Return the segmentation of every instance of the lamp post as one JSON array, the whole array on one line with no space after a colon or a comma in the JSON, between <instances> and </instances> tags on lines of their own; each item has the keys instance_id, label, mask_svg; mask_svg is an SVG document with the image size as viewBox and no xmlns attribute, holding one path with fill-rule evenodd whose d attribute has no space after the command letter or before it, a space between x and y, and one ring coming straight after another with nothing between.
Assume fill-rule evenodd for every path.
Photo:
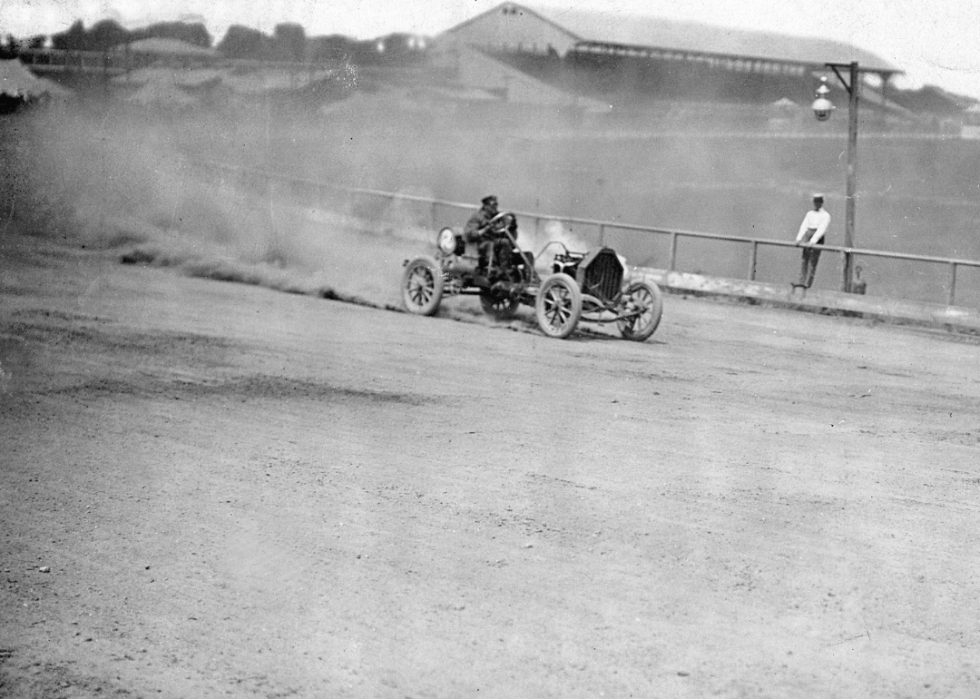
<instances>
[{"instance_id":1,"label":"lamp post","mask_svg":"<svg viewBox=\"0 0 980 699\"><path fill-rule=\"evenodd\" d=\"M849 93L848 126L847 170L845 212L843 292L852 292L853 269L853 258L850 250L854 245L857 157L858 101L860 83L858 62L852 62L848 64L830 63L824 64L832 69ZM828 120L835 108L827 97L829 89L826 85L826 78L821 78L821 85L816 92L817 99L811 105L818 122ZM839 69L847 66L849 70L848 81L843 77Z\"/></svg>"}]
</instances>

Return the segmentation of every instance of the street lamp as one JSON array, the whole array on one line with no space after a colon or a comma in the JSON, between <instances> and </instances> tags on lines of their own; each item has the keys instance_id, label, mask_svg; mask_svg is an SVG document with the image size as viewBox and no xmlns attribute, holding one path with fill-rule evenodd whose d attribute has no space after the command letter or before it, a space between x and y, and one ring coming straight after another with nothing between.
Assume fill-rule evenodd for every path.
<instances>
[{"instance_id":1,"label":"street lamp","mask_svg":"<svg viewBox=\"0 0 980 699\"><path fill-rule=\"evenodd\" d=\"M826 84L827 80L826 77L821 77L821 84L816 91L816 98L812 105L815 117L819 121L825 121L829 119L832 113L836 108L827 96L830 91Z\"/></svg>"},{"instance_id":2,"label":"street lamp","mask_svg":"<svg viewBox=\"0 0 980 699\"><path fill-rule=\"evenodd\" d=\"M858 62L852 62L848 64L828 63L824 64L832 70L847 90L849 95L847 170L845 212L843 292L852 292L853 262L851 250L854 242L856 190L858 107L859 88L860 84ZM816 92L816 99L811 106L818 121L825 121L829 119L835 107L827 97L829 90L826 84L826 78L821 78L821 85ZM845 66L849 68L849 79L845 80L839 69Z\"/></svg>"}]
</instances>

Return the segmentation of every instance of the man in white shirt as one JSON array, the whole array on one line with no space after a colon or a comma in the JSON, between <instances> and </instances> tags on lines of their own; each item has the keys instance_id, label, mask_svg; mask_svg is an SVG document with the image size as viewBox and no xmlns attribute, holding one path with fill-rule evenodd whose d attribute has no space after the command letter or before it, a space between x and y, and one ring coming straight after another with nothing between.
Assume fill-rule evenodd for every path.
<instances>
[{"instance_id":1,"label":"man in white shirt","mask_svg":"<svg viewBox=\"0 0 980 699\"><path fill-rule=\"evenodd\" d=\"M799 280L794 286L808 288L812 285L821 250L818 246L823 243L824 237L831 220L829 213L823 208L824 198L823 194L813 194L813 201L814 208L807 212L801 224L795 241L796 245L803 247L801 270Z\"/></svg>"}]
</instances>

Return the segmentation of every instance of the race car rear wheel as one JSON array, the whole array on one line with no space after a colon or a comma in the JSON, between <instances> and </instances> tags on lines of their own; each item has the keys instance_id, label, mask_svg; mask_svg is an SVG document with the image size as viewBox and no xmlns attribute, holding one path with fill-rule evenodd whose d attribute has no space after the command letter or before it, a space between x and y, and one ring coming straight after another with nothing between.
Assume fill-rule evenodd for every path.
<instances>
[{"instance_id":1,"label":"race car rear wheel","mask_svg":"<svg viewBox=\"0 0 980 699\"><path fill-rule=\"evenodd\" d=\"M658 285L645 281L634 281L629 286L622 298L619 310L620 314L639 314L617 322L621 334L623 338L636 341L646 341L656 330L662 317L663 307L662 295Z\"/></svg>"},{"instance_id":2,"label":"race car rear wheel","mask_svg":"<svg viewBox=\"0 0 980 699\"><path fill-rule=\"evenodd\" d=\"M402 297L404 306L409 312L421 315L433 315L437 310L443 294L443 275L439 266L431 257L420 257L412 260L405 266L402 277Z\"/></svg>"},{"instance_id":3,"label":"race car rear wheel","mask_svg":"<svg viewBox=\"0 0 980 699\"><path fill-rule=\"evenodd\" d=\"M499 296L489 292L482 292L480 295L480 300L483 312L497 320L504 321L512 319L516 314L519 304L519 300L504 296Z\"/></svg>"},{"instance_id":4,"label":"race car rear wheel","mask_svg":"<svg viewBox=\"0 0 980 699\"><path fill-rule=\"evenodd\" d=\"M582 311L582 296L576 281L564 273L558 273L547 278L541 286L536 298L536 314L539 325L546 335L560 339L565 338L573 332L579 321Z\"/></svg>"}]
</instances>

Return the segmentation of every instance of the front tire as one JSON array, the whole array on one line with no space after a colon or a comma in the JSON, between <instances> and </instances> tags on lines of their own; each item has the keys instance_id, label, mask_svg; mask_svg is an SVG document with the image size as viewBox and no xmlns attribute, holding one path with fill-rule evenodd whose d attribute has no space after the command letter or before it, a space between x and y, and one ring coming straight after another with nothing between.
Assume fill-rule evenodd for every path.
<instances>
[{"instance_id":1,"label":"front tire","mask_svg":"<svg viewBox=\"0 0 980 699\"><path fill-rule=\"evenodd\" d=\"M538 323L544 333L550 337L561 339L568 337L576 328L582 313L582 296L576 281L566 274L558 273L547 278L541 286L536 298L535 306Z\"/></svg>"},{"instance_id":2,"label":"front tire","mask_svg":"<svg viewBox=\"0 0 980 699\"><path fill-rule=\"evenodd\" d=\"M422 315L433 315L438 309L443 293L443 277L441 269L437 263L431 257L420 257L412 260L405 266L402 277L402 298L405 309L411 313Z\"/></svg>"},{"instance_id":3,"label":"front tire","mask_svg":"<svg viewBox=\"0 0 980 699\"><path fill-rule=\"evenodd\" d=\"M621 314L639 313L628 319L617 321L622 338L640 342L645 341L655 332L661 320L663 309L662 295L658 285L645 281L636 281L631 283L622 298L620 310Z\"/></svg>"}]
</instances>

